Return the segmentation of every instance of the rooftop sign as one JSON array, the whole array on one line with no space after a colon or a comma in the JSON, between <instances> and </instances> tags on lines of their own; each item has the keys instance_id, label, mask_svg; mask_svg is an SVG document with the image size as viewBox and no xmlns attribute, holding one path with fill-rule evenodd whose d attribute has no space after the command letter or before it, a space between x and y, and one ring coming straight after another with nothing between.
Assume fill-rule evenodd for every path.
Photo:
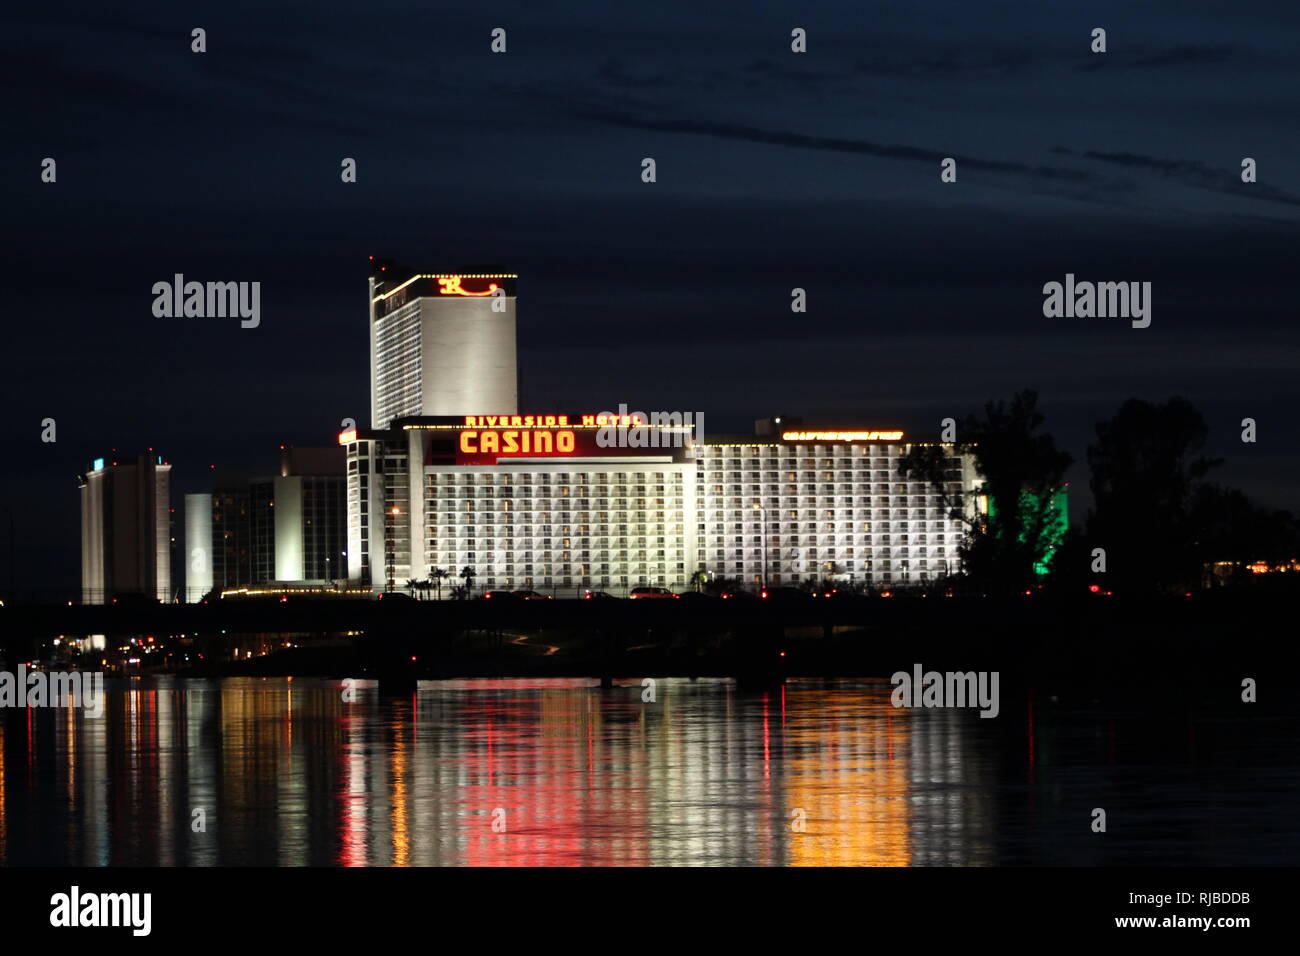
<instances>
[{"instance_id":1,"label":"rooftop sign","mask_svg":"<svg viewBox=\"0 0 1300 956\"><path fill-rule=\"evenodd\" d=\"M903 436L903 431L790 431L782 433L783 441L836 442L877 441L900 441Z\"/></svg>"}]
</instances>

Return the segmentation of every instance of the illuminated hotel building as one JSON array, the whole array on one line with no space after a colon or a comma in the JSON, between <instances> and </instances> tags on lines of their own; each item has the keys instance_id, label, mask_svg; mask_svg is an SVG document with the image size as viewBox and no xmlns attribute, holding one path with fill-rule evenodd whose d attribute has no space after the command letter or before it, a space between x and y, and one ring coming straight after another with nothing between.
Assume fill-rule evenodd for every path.
<instances>
[{"instance_id":1,"label":"illuminated hotel building","mask_svg":"<svg viewBox=\"0 0 1300 956\"><path fill-rule=\"evenodd\" d=\"M643 585L685 589L695 571L777 586L832 579L885 586L919 583L957 571L962 525L949 517L938 496L925 482L900 479L897 460L908 449L900 432L768 432L762 422L757 435L712 435L696 445L685 427L662 426L662 432L679 434L682 447L600 447L601 415L415 417L396 420L388 431L346 431L339 438L348 451L348 577L378 588L428 576L432 567L447 568L455 585L462 567L473 567L475 588L538 588L564 596L589 588L619 591ZM968 456L949 458L951 484L969 492L979 483Z\"/></svg>"},{"instance_id":2,"label":"illuminated hotel building","mask_svg":"<svg viewBox=\"0 0 1300 956\"><path fill-rule=\"evenodd\" d=\"M372 259L370 273L370 325L371 428L387 428L394 419L410 416L437 416L487 413L508 414L517 410L516 344L516 276L489 272L459 274L415 273L391 261Z\"/></svg>"},{"instance_id":3,"label":"illuminated hotel building","mask_svg":"<svg viewBox=\"0 0 1300 956\"><path fill-rule=\"evenodd\" d=\"M348 540L349 578L378 586L428 576L431 567L448 568L454 578L467 565L475 570L474 586L572 588L681 582L693 571L696 469L685 448L599 448L596 416L472 416L400 419L389 431L349 432L339 436L348 453ZM483 427L504 418L508 427Z\"/></svg>"},{"instance_id":4,"label":"illuminated hotel building","mask_svg":"<svg viewBox=\"0 0 1300 956\"><path fill-rule=\"evenodd\" d=\"M107 603L120 594L142 594L166 603L171 600L171 522L169 502L171 465L152 452L128 461L97 459L80 479L82 603Z\"/></svg>"},{"instance_id":5,"label":"illuminated hotel building","mask_svg":"<svg viewBox=\"0 0 1300 956\"><path fill-rule=\"evenodd\" d=\"M801 431L776 419L759 423L754 435L701 435L690 424L647 425L655 439L634 448L608 442L610 424L598 415L519 415L516 410L515 277L504 273L416 274L381 259L370 267L371 429L348 428L339 438L347 453L347 568L350 581L378 590L447 569L453 586L465 566L474 569L474 588L536 588L564 595L590 588L621 592L640 585L686 588L697 570L751 584L787 585L831 579L878 585L920 583L957 571L962 522L951 519L928 483L900 479L897 460L909 448L901 431ZM973 491L978 481L969 455L948 458L950 490Z\"/></svg>"}]
</instances>

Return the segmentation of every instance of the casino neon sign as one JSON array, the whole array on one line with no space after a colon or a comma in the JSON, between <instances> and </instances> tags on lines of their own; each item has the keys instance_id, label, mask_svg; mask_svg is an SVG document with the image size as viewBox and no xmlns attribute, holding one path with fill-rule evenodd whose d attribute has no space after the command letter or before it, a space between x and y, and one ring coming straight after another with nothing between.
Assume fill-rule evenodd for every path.
<instances>
[{"instance_id":1,"label":"casino neon sign","mask_svg":"<svg viewBox=\"0 0 1300 956\"><path fill-rule=\"evenodd\" d=\"M670 447L650 442L611 447L601 441L602 431L612 427L646 425L644 413L598 413L577 415L555 414L519 414L465 415L457 426L455 439L456 459L459 464L490 464L502 457L612 457L645 454L644 448ZM653 431L666 433L674 429L649 426Z\"/></svg>"},{"instance_id":2,"label":"casino neon sign","mask_svg":"<svg viewBox=\"0 0 1300 956\"><path fill-rule=\"evenodd\" d=\"M482 296L491 296L498 288L497 283L490 283L486 291L476 292L466 290L461 287L462 276L445 276L437 278L437 282L441 287L439 291L441 295Z\"/></svg>"},{"instance_id":3,"label":"casino neon sign","mask_svg":"<svg viewBox=\"0 0 1300 956\"><path fill-rule=\"evenodd\" d=\"M516 429L486 430L466 429L459 432L459 451L465 455L490 454L534 454L539 455L572 454L576 447L576 437L574 431L567 429Z\"/></svg>"}]
</instances>

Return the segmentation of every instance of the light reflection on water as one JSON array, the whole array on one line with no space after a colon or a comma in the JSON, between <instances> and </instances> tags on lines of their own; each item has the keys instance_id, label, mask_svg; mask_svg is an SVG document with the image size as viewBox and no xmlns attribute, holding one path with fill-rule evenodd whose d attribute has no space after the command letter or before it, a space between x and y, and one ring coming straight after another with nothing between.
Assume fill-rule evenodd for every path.
<instances>
[{"instance_id":1,"label":"light reflection on water","mask_svg":"<svg viewBox=\"0 0 1300 956\"><path fill-rule=\"evenodd\" d=\"M659 680L655 703L643 703L640 682L603 691L587 680L422 681L416 694L391 699L362 681L355 703L344 703L339 681L242 679L188 682L160 679L110 684L103 718L95 720L73 711L6 711L0 721L0 863L12 865L932 865L1295 862L1297 773L1294 762L1277 764L1269 747L1290 748L1294 721L1249 729L1202 725L1200 744L1182 738L1194 725L1100 715L1039 714L982 721L974 711L902 710L890 706L888 682L794 681L769 693L739 692L727 681ZM1092 834L1090 810L1107 806L1112 831ZM192 828L195 810L205 811L206 832Z\"/></svg>"}]
</instances>

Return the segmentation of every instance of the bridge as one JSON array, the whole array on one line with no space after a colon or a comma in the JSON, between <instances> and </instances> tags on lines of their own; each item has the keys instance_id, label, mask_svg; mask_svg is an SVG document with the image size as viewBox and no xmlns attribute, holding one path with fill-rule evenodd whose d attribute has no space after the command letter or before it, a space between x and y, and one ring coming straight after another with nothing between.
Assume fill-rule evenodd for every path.
<instances>
[{"instance_id":1,"label":"bridge","mask_svg":"<svg viewBox=\"0 0 1300 956\"><path fill-rule=\"evenodd\" d=\"M812 636L831 636L837 628L871 626L897 630L919 599L814 599L769 601L758 598L709 599L579 600L430 601L295 597L229 600L205 604L32 605L0 607L0 649L9 660L35 659L52 638L113 637L195 638L215 670L218 657L229 664L244 637L252 635L311 635L299 645L309 647L315 638L344 636L351 659L364 662L363 671L398 689L411 686L417 676L462 675L483 667L497 667L502 677L526 662L501 649L506 636L551 632L544 642L561 641L565 646L547 665L606 679L642 665L646 645L666 649L657 661L662 667L671 658L689 670L701 662L707 669L760 683L780 683L786 662L781 643L794 627Z\"/></svg>"},{"instance_id":2,"label":"bridge","mask_svg":"<svg viewBox=\"0 0 1300 956\"><path fill-rule=\"evenodd\" d=\"M906 599L828 599L773 603L759 599L640 600L380 601L369 599L290 599L284 600L228 600L209 604L35 605L0 608L0 641L10 636L33 637L204 633L335 632L433 626L442 629L536 628L575 626L663 626L691 622L727 624L775 621L785 625L824 626L865 624L884 616L892 618L914 602Z\"/></svg>"},{"instance_id":3,"label":"bridge","mask_svg":"<svg viewBox=\"0 0 1300 956\"><path fill-rule=\"evenodd\" d=\"M1300 674L1296 646L1265 628L1243 627L1243 612L1285 614L1291 603L1212 596L1158 600L946 597L899 596L771 601L752 599L440 601L296 598L181 605L37 605L0 607L0 653L10 662L35 659L52 637L145 636L207 652L208 675L285 673L372 676L399 692L413 687L416 679L475 676L587 676L607 679L640 675L729 676L757 685L777 685L788 676L885 676L919 662L948 669L1000 670L1008 681L1017 673L1045 675L1052 680L1108 686L1128 675L1177 674L1180 663L1231 682L1260 673ZM292 643L310 655L333 643L345 656L322 667L278 650ZM254 644L267 669L230 651ZM522 654L541 645L556 645L550 656Z\"/></svg>"}]
</instances>

